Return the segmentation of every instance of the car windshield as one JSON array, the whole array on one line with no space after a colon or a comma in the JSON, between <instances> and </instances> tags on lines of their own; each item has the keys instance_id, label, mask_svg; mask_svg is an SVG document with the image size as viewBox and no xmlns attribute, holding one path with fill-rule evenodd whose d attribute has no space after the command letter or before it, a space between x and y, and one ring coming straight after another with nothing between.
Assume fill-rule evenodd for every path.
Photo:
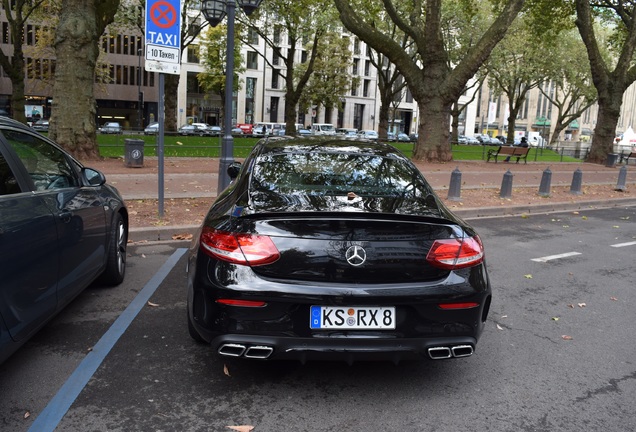
<instances>
[{"instance_id":1,"label":"car windshield","mask_svg":"<svg viewBox=\"0 0 636 432\"><path fill-rule=\"evenodd\" d=\"M359 196L376 197L403 197L424 198L430 194L430 189L418 172L409 165L398 159L371 154L332 152L310 152L302 153L268 154L260 156L255 163L252 176L252 190L256 192L275 192L283 194L296 193L304 193L310 195L346 195L351 192Z\"/></svg>"}]
</instances>

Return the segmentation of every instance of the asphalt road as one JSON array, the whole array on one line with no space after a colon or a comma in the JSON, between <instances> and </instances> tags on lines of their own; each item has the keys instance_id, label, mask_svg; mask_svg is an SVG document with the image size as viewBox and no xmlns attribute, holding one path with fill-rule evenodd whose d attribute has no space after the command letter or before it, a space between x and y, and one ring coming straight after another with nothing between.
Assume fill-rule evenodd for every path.
<instances>
[{"instance_id":1,"label":"asphalt road","mask_svg":"<svg viewBox=\"0 0 636 432\"><path fill-rule=\"evenodd\" d=\"M126 282L118 288L91 287L0 368L0 430L5 431L154 431L225 431L227 426L252 425L255 431L584 431L632 431L636 426L636 399L634 254L636 250L636 207L507 218L472 220L485 244L494 297L488 325L473 357L448 361L406 362L397 366L387 363L307 363L245 363L219 359L205 346L196 344L188 337L185 314L185 243L151 243L131 246Z\"/></svg>"}]
</instances>

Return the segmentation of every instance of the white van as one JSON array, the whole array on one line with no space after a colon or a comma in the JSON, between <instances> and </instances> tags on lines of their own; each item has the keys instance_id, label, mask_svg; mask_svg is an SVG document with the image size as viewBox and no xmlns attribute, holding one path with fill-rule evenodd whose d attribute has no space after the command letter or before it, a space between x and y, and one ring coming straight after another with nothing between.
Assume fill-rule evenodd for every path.
<instances>
[{"instance_id":1,"label":"white van","mask_svg":"<svg viewBox=\"0 0 636 432\"><path fill-rule=\"evenodd\" d=\"M328 124L314 123L311 130L313 135L335 135L336 133L335 129L333 125L334 124Z\"/></svg>"},{"instance_id":2,"label":"white van","mask_svg":"<svg viewBox=\"0 0 636 432\"><path fill-rule=\"evenodd\" d=\"M252 131L252 135L256 137L262 137L268 135L272 135L273 130L275 125L279 125L278 123L268 122L258 122L253 125Z\"/></svg>"}]
</instances>

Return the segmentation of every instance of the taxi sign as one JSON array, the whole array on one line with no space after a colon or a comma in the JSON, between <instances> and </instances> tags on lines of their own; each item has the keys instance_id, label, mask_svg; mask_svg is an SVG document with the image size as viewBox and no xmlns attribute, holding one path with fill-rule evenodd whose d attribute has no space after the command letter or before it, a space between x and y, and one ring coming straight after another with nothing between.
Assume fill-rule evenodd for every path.
<instances>
[{"instance_id":1,"label":"taxi sign","mask_svg":"<svg viewBox=\"0 0 636 432\"><path fill-rule=\"evenodd\" d=\"M145 70L149 72L156 72L174 74L180 74L181 36L181 4L180 0L146 0L146 20L145 33L146 39L145 66Z\"/></svg>"}]
</instances>

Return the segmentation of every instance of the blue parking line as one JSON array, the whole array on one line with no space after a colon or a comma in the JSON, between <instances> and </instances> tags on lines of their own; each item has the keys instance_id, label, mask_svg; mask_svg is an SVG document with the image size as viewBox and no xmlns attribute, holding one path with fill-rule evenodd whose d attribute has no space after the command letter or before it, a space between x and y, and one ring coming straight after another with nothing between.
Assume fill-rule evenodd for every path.
<instances>
[{"instance_id":1,"label":"blue parking line","mask_svg":"<svg viewBox=\"0 0 636 432\"><path fill-rule=\"evenodd\" d=\"M133 300L102 337L71 375L41 413L35 420L29 429L29 432L39 432L54 431L75 400L111 350L168 274L188 249L178 248L170 257Z\"/></svg>"}]
</instances>

